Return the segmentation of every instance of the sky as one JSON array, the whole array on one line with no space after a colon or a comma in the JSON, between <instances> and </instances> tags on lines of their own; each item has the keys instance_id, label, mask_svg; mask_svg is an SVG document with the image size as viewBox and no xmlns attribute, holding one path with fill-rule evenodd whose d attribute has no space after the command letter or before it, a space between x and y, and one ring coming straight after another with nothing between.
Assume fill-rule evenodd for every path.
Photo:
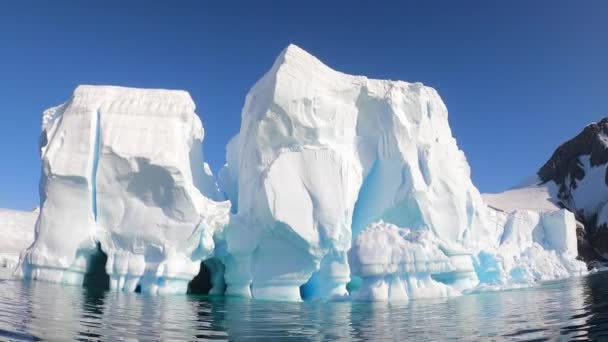
<instances>
[{"instance_id":1,"label":"sky","mask_svg":"<svg viewBox=\"0 0 608 342\"><path fill-rule=\"evenodd\" d=\"M471 167L473 181L482 192L499 192L534 174L559 144L574 136L587 124L608 115L608 1L267 1L35 1L0 1L0 208L29 209L38 205L38 183L40 172L38 143L42 110L65 102L78 84L103 84L150 88L184 89L191 93L205 127L205 158L216 172L225 162L225 144L239 130L241 109L248 89L269 69L277 55L290 43L300 46L336 70L376 78L422 82L437 89L448 107L451 129Z\"/></svg>"}]
</instances>

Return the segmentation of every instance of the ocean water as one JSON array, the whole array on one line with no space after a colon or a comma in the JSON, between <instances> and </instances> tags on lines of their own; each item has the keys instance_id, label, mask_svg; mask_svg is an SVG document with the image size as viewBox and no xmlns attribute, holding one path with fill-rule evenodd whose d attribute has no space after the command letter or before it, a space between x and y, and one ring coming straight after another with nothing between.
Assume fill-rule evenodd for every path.
<instances>
[{"instance_id":1,"label":"ocean water","mask_svg":"<svg viewBox=\"0 0 608 342\"><path fill-rule=\"evenodd\" d=\"M0 279L0 340L90 340L94 341L169 340L263 340L397 340L401 341L474 340L608 340L608 273L599 273L584 277L546 283L532 288L471 294L449 299L431 300L418 300L400 304L339 302L327 303L279 303L223 297L183 295L153 296L135 293L106 292L39 282L27 282L11 279L4 273Z\"/></svg>"}]
</instances>

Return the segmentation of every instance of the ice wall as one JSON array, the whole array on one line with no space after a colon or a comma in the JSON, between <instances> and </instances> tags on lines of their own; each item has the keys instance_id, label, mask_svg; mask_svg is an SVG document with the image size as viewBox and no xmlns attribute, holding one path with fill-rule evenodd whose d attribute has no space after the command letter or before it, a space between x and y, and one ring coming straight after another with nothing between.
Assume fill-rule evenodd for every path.
<instances>
[{"instance_id":1,"label":"ice wall","mask_svg":"<svg viewBox=\"0 0 608 342\"><path fill-rule=\"evenodd\" d=\"M21 267L24 277L70 284L80 284L98 242L108 257L106 268L112 288L133 291L139 284L143 292L186 292L187 283L198 273L201 260L210 256L214 249L213 235L216 229L223 227L228 220L229 202L214 202L219 193L213 193L213 181L204 167L202 151L203 127L195 111L195 105L187 92L181 91L138 89L102 86L78 86L69 102L44 112L41 145L42 172L40 186L41 208L36 227L36 242L23 256Z\"/></svg>"}]
</instances>

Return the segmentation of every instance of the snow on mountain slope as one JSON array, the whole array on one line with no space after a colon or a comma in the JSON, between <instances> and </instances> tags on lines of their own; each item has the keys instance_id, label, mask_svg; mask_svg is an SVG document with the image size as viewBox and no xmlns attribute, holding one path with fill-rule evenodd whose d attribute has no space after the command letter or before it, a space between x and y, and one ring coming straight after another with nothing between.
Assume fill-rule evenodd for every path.
<instances>
[{"instance_id":1,"label":"snow on mountain slope","mask_svg":"<svg viewBox=\"0 0 608 342\"><path fill-rule=\"evenodd\" d=\"M220 174L220 185L231 202L235 215L224 232L227 293L269 299L329 298L346 294L346 284L352 276L362 278L361 299L402 299L430 295L455 294L478 283L480 274L486 282L533 281L583 273L584 266L574 260L570 250L558 250L559 246L571 244L575 227L573 218L566 215L548 223L572 231L552 236L552 241L530 239L505 246L503 237L514 223L528 233L545 228L539 219L519 221L519 217L489 209L470 180L469 166L451 134L445 106L436 91L419 83L377 80L344 74L333 70L300 48L290 45L277 59L272 67L247 95L242 114L241 130L227 147L227 164ZM533 278L512 277L510 272L518 268L537 271ZM535 269L536 257L547 257L554 267L545 270ZM424 264L444 266L419 269L410 267L412 260L424 260ZM388 256L376 259L367 254L376 249L392 251ZM425 236L420 241L399 241L404 231L407 236ZM347 255L353 240L356 247ZM397 281L386 283L387 276ZM489 277L489 268L496 272ZM380 224L387 227L373 229Z\"/></svg>"},{"instance_id":2,"label":"snow on mountain slope","mask_svg":"<svg viewBox=\"0 0 608 342\"><path fill-rule=\"evenodd\" d=\"M608 118L604 118L599 122L588 125L577 136L558 147L551 157L538 171L538 175L543 183L554 183L558 189L554 201L558 202L570 209L582 218L589 220L596 216L608 200L608 170L606 166L608 162Z\"/></svg>"},{"instance_id":3,"label":"snow on mountain slope","mask_svg":"<svg viewBox=\"0 0 608 342\"><path fill-rule=\"evenodd\" d=\"M536 180L530 184L525 184L498 194L484 194L483 197L488 205L508 211L515 209L530 209L542 211L548 210L554 207L566 208L575 213L576 217L584 226L584 230L579 230L579 252L581 257L588 262L601 261L608 257L608 117L596 123L592 123L585 127L581 133L558 147L550 158L537 172Z\"/></svg>"},{"instance_id":4,"label":"snow on mountain slope","mask_svg":"<svg viewBox=\"0 0 608 342\"><path fill-rule=\"evenodd\" d=\"M555 184L538 184L542 181L538 180L532 184L514 188L505 191L501 193L490 193L482 194L483 201L493 208L509 212L519 209L527 209L542 212L559 210L560 208L553 199L557 191Z\"/></svg>"},{"instance_id":5,"label":"snow on mountain slope","mask_svg":"<svg viewBox=\"0 0 608 342\"><path fill-rule=\"evenodd\" d=\"M34 226L39 212L37 209L30 211L21 211L6 209L0 209L0 234L2 237L0 240L0 267L6 267L13 268L18 262L20 253L30 246L34 240Z\"/></svg>"},{"instance_id":6,"label":"snow on mountain slope","mask_svg":"<svg viewBox=\"0 0 608 342\"><path fill-rule=\"evenodd\" d=\"M36 226L36 241L22 259L22 272L25 277L70 284L81 284L99 245L108 258L106 266L112 288L133 291L138 284L144 292L185 292L188 282L197 274L201 260L210 256L214 249L213 235L215 230L224 226L228 219L229 203L210 200L218 195L201 191L212 191L213 182L205 171L202 156L203 126L194 111L194 103L186 91L138 89L103 86L78 86L69 102L44 112L41 145L42 172L41 179L41 210Z\"/></svg>"}]
</instances>

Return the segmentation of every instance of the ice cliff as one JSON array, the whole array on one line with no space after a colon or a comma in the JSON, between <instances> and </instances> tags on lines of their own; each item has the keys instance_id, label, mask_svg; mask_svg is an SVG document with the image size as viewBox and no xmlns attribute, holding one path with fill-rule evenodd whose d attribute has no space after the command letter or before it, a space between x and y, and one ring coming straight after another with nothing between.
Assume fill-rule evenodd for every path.
<instances>
[{"instance_id":1,"label":"ice cliff","mask_svg":"<svg viewBox=\"0 0 608 342\"><path fill-rule=\"evenodd\" d=\"M40 186L41 204L34 243L23 255L20 269L25 277L74 284L82 283L99 248L108 255L106 266L112 288L131 292L137 287L146 292L184 292L203 260L215 293L253 298L296 301L350 297L361 300L395 300L454 295L484 287L503 287L585 273L585 265L576 259L576 219L568 210L507 210L488 207L471 181L469 166L450 131L447 109L435 90L422 84L371 79L337 72L292 44L281 53L269 71L254 85L245 99L240 130L227 146L226 164L218 174L219 189L202 157L203 128L188 93L177 91L81 86L67 103L44 112L41 154L43 167Z\"/></svg>"},{"instance_id":2,"label":"ice cliff","mask_svg":"<svg viewBox=\"0 0 608 342\"><path fill-rule=\"evenodd\" d=\"M194 110L195 106L188 93L182 91L150 90L100 86L79 86L67 103L44 111L40 150L42 162L40 189L40 214L36 223L36 241L22 257L21 269L24 277L70 284L81 284L91 258L99 246L107 255L106 271L112 288L133 291L138 284L143 292L185 292L188 282L198 273L200 262L214 252L213 233L226 224L229 202L214 202L211 181L203 168L202 151L203 127Z\"/></svg>"}]
</instances>

